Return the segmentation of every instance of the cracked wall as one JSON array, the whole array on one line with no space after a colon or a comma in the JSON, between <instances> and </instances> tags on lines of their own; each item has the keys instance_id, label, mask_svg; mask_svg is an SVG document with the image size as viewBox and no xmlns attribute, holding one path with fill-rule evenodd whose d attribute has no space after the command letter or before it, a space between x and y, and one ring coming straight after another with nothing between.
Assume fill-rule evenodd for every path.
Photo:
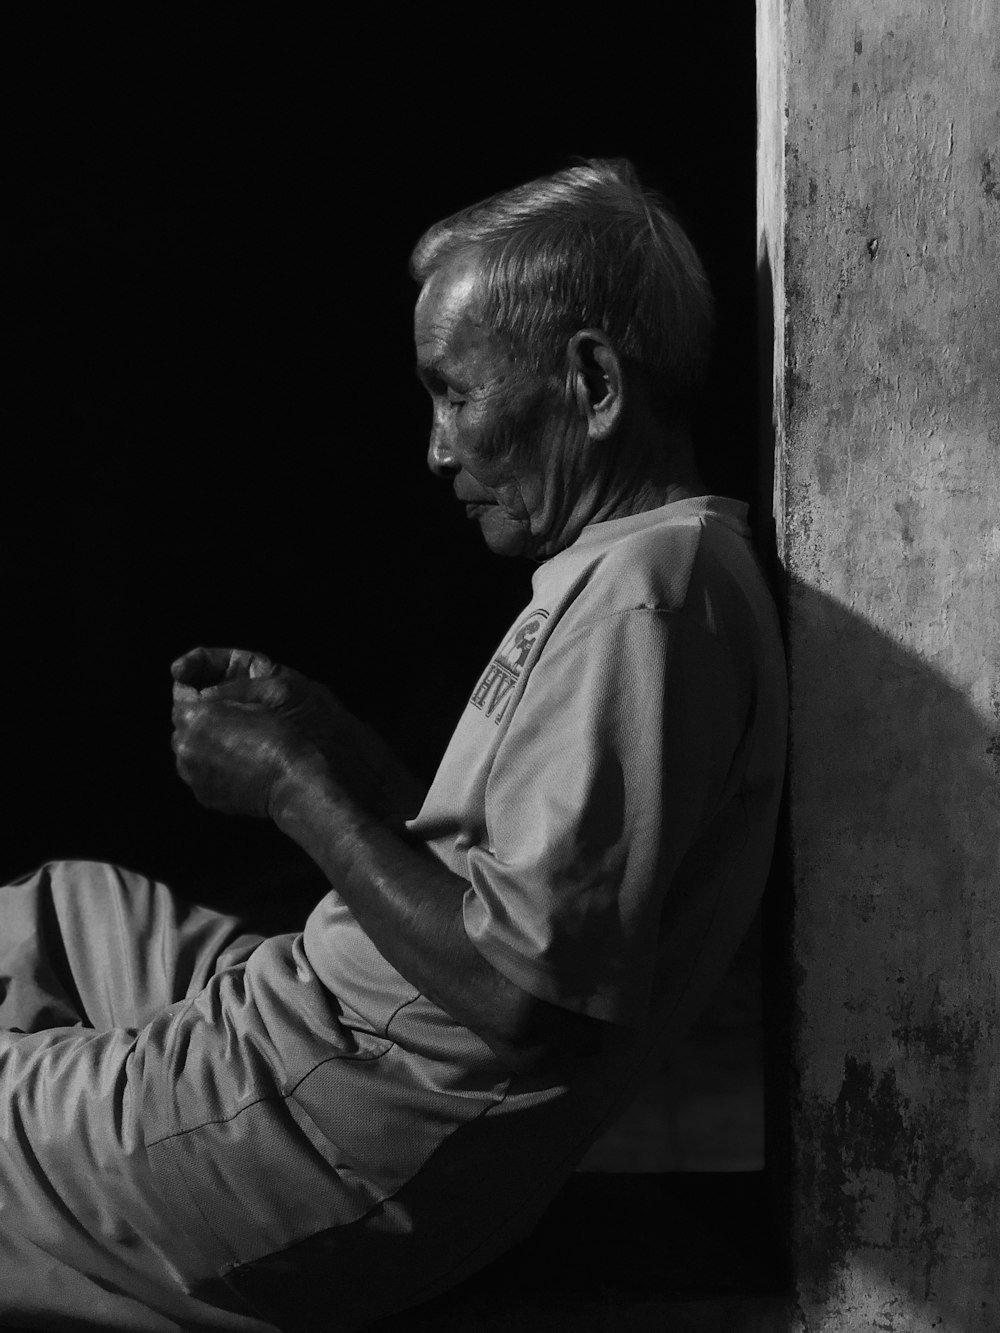
<instances>
[{"instance_id":1,"label":"cracked wall","mask_svg":"<svg viewBox=\"0 0 1000 1333\"><path fill-rule=\"evenodd\" d=\"M814 1333L939 1329L972 1333L1000 1327L1000 387L1000 10L983 0L955 3L759 0L760 255L771 271L775 314L776 515L779 555L785 571L792 696L790 815L795 905L794 1219L798 1328Z\"/></svg>"}]
</instances>

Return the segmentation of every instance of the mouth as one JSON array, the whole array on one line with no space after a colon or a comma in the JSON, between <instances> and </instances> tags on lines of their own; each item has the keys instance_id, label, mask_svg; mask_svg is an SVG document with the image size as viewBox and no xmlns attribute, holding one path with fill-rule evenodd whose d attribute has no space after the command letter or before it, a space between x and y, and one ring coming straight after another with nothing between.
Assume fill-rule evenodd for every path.
<instances>
[{"instance_id":1,"label":"mouth","mask_svg":"<svg viewBox=\"0 0 1000 1333\"><path fill-rule=\"evenodd\" d=\"M464 506L467 518L472 519L477 517L491 507L493 507L493 502L483 501L467 501Z\"/></svg>"}]
</instances>

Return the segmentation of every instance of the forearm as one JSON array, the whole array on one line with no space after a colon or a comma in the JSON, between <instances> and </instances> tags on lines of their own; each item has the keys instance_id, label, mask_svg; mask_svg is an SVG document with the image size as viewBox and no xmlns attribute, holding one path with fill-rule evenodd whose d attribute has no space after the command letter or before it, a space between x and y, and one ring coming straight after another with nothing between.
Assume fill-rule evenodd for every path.
<instances>
[{"instance_id":1,"label":"forearm","mask_svg":"<svg viewBox=\"0 0 1000 1333\"><path fill-rule=\"evenodd\" d=\"M407 838L403 820L417 813L424 793L371 730L347 713L324 689L285 669L202 689L183 680L187 659L181 660L175 693L173 745L179 773L205 807L232 813L270 817L311 857L342 896L377 949L403 977L457 1021L479 1035L511 1070L535 1068L543 1061L569 1054L588 1054L602 1038L593 1020L540 1000L508 980L481 955L466 936L461 908L468 884ZM340 772L350 773L350 792L335 777Z\"/></svg>"},{"instance_id":2,"label":"forearm","mask_svg":"<svg viewBox=\"0 0 1000 1333\"><path fill-rule=\"evenodd\" d=\"M324 773L291 773L282 784L272 806L275 824L309 854L334 885L378 950L397 971L453 1018L476 1033L513 1069L534 1062L538 1055L529 1030L530 998L489 964L468 939L462 919L462 900L468 884L427 853L366 812Z\"/></svg>"}]
</instances>

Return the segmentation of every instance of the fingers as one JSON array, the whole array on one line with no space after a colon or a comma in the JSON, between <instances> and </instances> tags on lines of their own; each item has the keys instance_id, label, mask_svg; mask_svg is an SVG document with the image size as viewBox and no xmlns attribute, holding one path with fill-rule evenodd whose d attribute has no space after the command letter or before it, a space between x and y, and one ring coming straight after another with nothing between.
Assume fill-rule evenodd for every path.
<instances>
[{"instance_id":1,"label":"fingers","mask_svg":"<svg viewBox=\"0 0 1000 1333\"><path fill-rule=\"evenodd\" d=\"M192 700L184 697L173 704L174 729L171 742L177 772L202 806L229 813L267 817L270 792L279 774L285 771L290 730L288 724L256 705L206 700L202 694Z\"/></svg>"},{"instance_id":2,"label":"fingers","mask_svg":"<svg viewBox=\"0 0 1000 1333\"><path fill-rule=\"evenodd\" d=\"M195 690L191 692L192 698L186 695L178 697L175 686L175 695L171 716L174 728L171 743L176 754L186 735L197 723L199 713L203 712L206 707Z\"/></svg>"},{"instance_id":3,"label":"fingers","mask_svg":"<svg viewBox=\"0 0 1000 1333\"><path fill-rule=\"evenodd\" d=\"M273 675L277 669L275 663L264 654L240 649L232 649L230 655L230 660L225 672L225 679L248 678L252 680L264 679Z\"/></svg>"},{"instance_id":4,"label":"fingers","mask_svg":"<svg viewBox=\"0 0 1000 1333\"><path fill-rule=\"evenodd\" d=\"M260 712L259 708L236 701L207 699L204 693L193 692L193 698L186 695L175 697L171 715L175 730L173 736L192 734L202 727L209 725L213 719L232 718L248 712Z\"/></svg>"},{"instance_id":5,"label":"fingers","mask_svg":"<svg viewBox=\"0 0 1000 1333\"><path fill-rule=\"evenodd\" d=\"M216 648L196 647L171 663L171 673L175 681L199 689L223 679L231 658L233 650L226 648Z\"/></svg>"},{"instance_id":6,"label":"fingers","mask_svg":"<svg viewBox=\"0 0 1000 1333\"><path fill-rule=\"evenodd\" d=\"M184 654L171 664L171 673L175 682L201 690L216 686L225 681L242 678L263 679L270 677L277 671L276 664L264 654L243 649L198 647Z\"/></svg>"},{"instance_id":7,"label":"fingers","mask_svg":"<svg viewBox=\"0 0 1000 1333\"><path fill-rule=\"evenodd\" d=\"M208 687L197 693L201 700L258 706L272 709L279 709L289 702L291 696L290 683L280 674L259 678L241 676L226 680L217 685Z\"/></svg>"},{"instance_id":8,"label":"fingers","mask_svg":"<svg viewBox=\"0 0 1000 1333\"><path fill-rule=\"evenodd\" d=\"M174 730L170 740L175 759L176 771L183 782L190 787L199 803L213 809L213 802L208 792L203 789L205 764L204 745L197 734L205 721L207 706L200 701L196 693L194 702L187 701L175 703L173 711Z\"/></svg>"},{"instance_id":9,"label":"fingers","mask_svg":"<svg viewBox=\"0 0 1000 1333\"><path fill-rule=\"evenodd\" d=\"M175 698L171 713L173 726L171 746L175 754L192 753L204 744L211 744L227 735L236 736L244 725L252 725L252 715L263 716L267 711L254 704L237 701L206 699L204 694L195 692L193 698L186 697Z\"/></svg>"},{"instance_id":10,"label":"fingers","mask_svg":"<svg viewBox=\"0 0 1000 1333\"><path fill-rule=\"evenodd\" d=\"M293 669L275 664L260 654L252 654L252 674L235 676L196 692L200 699L259 706L274 711L298 710L308 703L316 704L320 699L329 699L332 707L332 697L326 689Z\"/></svg>"},{"instance_id":11,"label":"fingers","mask_svg":"<svg viewBox=\"0 0 1000 1333\"><path fill-rule=\"evenodd\" d=\"M175 756L177 770L183 779L190 784L198 762L203 761L212 732L212 714L217 711L218 706L204 701L199 695L195 694L195 699L175 701L172 711L173 731L171 737L171 747Z\"/></svg>"}]
</instances>

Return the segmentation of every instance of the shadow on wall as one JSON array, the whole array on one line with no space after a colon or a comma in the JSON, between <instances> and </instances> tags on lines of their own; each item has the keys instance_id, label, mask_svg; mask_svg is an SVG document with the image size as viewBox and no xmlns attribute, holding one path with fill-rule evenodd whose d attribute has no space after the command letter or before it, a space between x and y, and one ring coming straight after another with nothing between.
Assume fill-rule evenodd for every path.
<instances>
[{"instance_id":1,"label":"shadow on wall","mask_svg":"<svg viewBox=\"0 0 1000 1333\"><path fill-rule=\"evenodd\" d=\"M885 1315L891 1328L938 1327L963 1333L995 1328L1000 1301L994 1239L1000 1230L1000 1169L995 1121L1000 1040L996 962L1000 949L1000 647L968 672L971 678L990 672L984 708L902 641L874 625L826 592L779 568L772 531L761 543L790 641L791 722L789 784L775 872L765 905L765 1007L768 1159L787 1193L796 1283L804 1316L864 1322ZM776 465L772 403L774 328L772 271L766 247L758 271L758 302L761 513L767 513ZM1000 593L995 577L981 588L984 619L994 620Z\"/></svg>"},{"instance_id":2,"label":"shadow on wall","mask_svg":"<svg viewBox=\"0 0 1000 1333\"><path fill-rule=\"evenodd\" d=\"M819 590L792 578L785 603L793 641L790 835L794 890L793 1050L794 1198L798 1284L804 1309L857 1302L858 1313L872 1314L882 1298L900 1320L898 1301L911 1300L927 1321L936 1309L949 1330L985 1330L981 1301L998 1296L996 1270L988 1255L998 1228L998 1157L995 1127L998 1012L995 961L1000 952L996 903L1000 822L1000 678L992 691L992 717L980 714L962 691L916 654Z\"/></svg>"}]
</instances>

